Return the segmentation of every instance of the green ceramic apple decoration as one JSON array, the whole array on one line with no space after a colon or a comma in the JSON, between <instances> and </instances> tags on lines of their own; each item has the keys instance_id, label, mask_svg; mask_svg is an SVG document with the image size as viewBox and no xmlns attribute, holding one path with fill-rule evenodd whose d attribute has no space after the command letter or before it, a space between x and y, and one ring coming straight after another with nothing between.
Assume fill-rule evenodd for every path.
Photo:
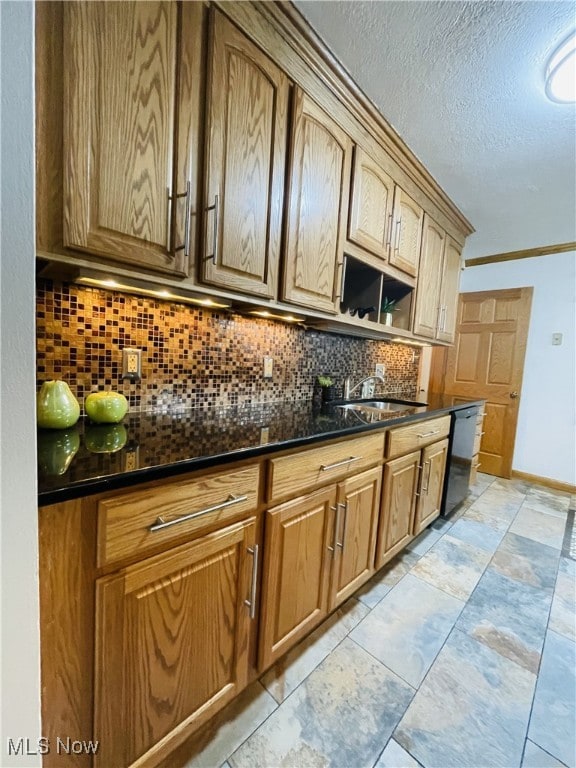
<instances>
[{"instance_id":1,"label":"green ceramic apple decoration","mask_svg":"<svg viewBox=\"0 0 576 768\"><path fill-rule=\"evenodd\" d=\"M66 382L56 380L44 382L37 395L37 422L39 427L50 429L65 429L74 425L80 416L80 409L79 404Z\"/></svg>"},{"instance_id":2,"label":"green ceramic apple decoration","mask_svg":"<svg viewBox=\"0 0 576 768\"><path fill-rule=\"evenodd\" d=\"M87 426L84 437L86 447L90 452L97 453L113 453L123 448L127 441L127 431L124 425L120 424L101 424L99 425Z\"/></svg>"},{"instance_id":3,"label":"green ceramic apple decoration","mask_svg":"<svg viewBox=\"0 0 576 768\"><path fill-rule=\"evenodd\" d=\"M37 447L38 453L38 464L42 473L51 476L61 476L66 472L78 450L80 446L80 435L77 428L63 430L39 431Z\"/></svg>"},{"instance_id":4,"label":"green ceramic apple decoration","mask_svg":"<svg viewBox=\"0 0 576 768\"><path fill-rule=\"evenodd\" d=\"M90 393L85 400L85 407L86 413L92 422L103 424L112 424L120 422L126 414L128 410L128 402L125 396L119 393L108 391Z\"/></svg>"}]
</instances>

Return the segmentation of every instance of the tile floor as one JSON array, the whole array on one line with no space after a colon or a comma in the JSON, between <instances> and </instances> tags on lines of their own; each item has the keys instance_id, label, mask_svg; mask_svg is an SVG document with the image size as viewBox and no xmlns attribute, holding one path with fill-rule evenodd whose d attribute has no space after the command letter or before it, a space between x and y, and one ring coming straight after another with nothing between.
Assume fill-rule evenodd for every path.
<instances>
[{"instance_id":1,"label":"tile floor","mask_svg":"<svg viewBox=\"0 0 576 768\"><path fill-rule=\"evenodd\" d=\"M576 670L575 603L576 561L561 554L571 496L519 481L506 481L481 474L464 509L448 521L438 520L368 584L209 724L200 736L197 754L185 764L189 767L255 768L340 766L344 768L450 768L541 768L575 766Z\"/></svg>"}]
</instances>

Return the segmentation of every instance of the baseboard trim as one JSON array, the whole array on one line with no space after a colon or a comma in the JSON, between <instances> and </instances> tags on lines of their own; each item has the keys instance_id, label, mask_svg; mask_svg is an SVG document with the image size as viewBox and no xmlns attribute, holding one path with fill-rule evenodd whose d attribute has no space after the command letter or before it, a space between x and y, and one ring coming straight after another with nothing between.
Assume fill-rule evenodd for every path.
<instances>
[{"instance_id":1,"label":"baseboard trim","mask_svg":"<svg viewBox=\"0 0 576 768\"><path fill-rule=\"evenodd\" d=\"M555 489L571 493L576 493L576 486L571 484L545 477L535 475L515 470L512 470L511 476L513 477L542 485Z\"/></svg>"}]
</instances>

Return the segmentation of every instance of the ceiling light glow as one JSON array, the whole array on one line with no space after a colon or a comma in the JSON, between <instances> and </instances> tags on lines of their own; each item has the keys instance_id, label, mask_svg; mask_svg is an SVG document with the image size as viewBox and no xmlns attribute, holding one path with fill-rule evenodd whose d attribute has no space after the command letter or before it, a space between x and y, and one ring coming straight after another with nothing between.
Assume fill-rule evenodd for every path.
<instances>
[{"instance_id":1,"label":"ceiling light glow","mask_svg":"<svg viewBox=\"0 0 576 768\"><path fill-rule=\"evenodd\" d=\"M549 61L546 73L546 94L553 101L563 103L576 102L576 30L555 50Z\"/></svg>"}]
</instances>

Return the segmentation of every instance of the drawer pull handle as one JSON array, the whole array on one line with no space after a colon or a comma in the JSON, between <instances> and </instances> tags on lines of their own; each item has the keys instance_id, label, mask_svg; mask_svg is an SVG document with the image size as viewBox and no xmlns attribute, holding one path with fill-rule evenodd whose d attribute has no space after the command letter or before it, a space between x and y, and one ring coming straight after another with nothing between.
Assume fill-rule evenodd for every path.
<instances>
[{"instance_id":1,"label":"drawer pull handle","mask_svg":"<svg viewBox=\"0 0 576 768\"><path fill-rule=\"evenodd\" d=\"M259 549L258 545L254 545L252 548L248 547L247 550L253 556L252 573L251 582L250 599L246 599L245 603L250 609L250 618L254 620L256 613L256 593L257 587L258 565L258 557Z\"/></svg>"},{"instance_id":2,"label":"drawer pull handle","mask_svg":"<svg viewBox=\"0 0 576 768\"><path fill-rule=\"evenodd\" d=\"M433 430L429 432L417 434L418 439L419 438L423 438L439 434L440 430L441 429L436 429L438 430Z\"/></svg>"},{"instance_id":3,"label":"drawer pull handle","mask_svg":"<svg viewBox=\"0 0 576 768\"><path fill-rule=\"evenodd\" d=\"M166 521L163 517L159 516L154 524L149 526L149 531L154 532L168 527L174 525L223 509L247 500L247 495L237 496L230 494L229 498L224 502L193 513L181 516L174 519Z\"/></svg>"},{"instance_id":4,"label":"drawer pull handle","mask_svg":"<svg viewBox=\"0 0 576 768\"><path fill-rule=\"evenodd\" d=\"M362 457L356 457L352 456L347 459L332 464L326 465L321 465L321 471L329 471L336 468L343 466L350 463L358 461L362 459Z\"/></svg>"}]
</instances>

